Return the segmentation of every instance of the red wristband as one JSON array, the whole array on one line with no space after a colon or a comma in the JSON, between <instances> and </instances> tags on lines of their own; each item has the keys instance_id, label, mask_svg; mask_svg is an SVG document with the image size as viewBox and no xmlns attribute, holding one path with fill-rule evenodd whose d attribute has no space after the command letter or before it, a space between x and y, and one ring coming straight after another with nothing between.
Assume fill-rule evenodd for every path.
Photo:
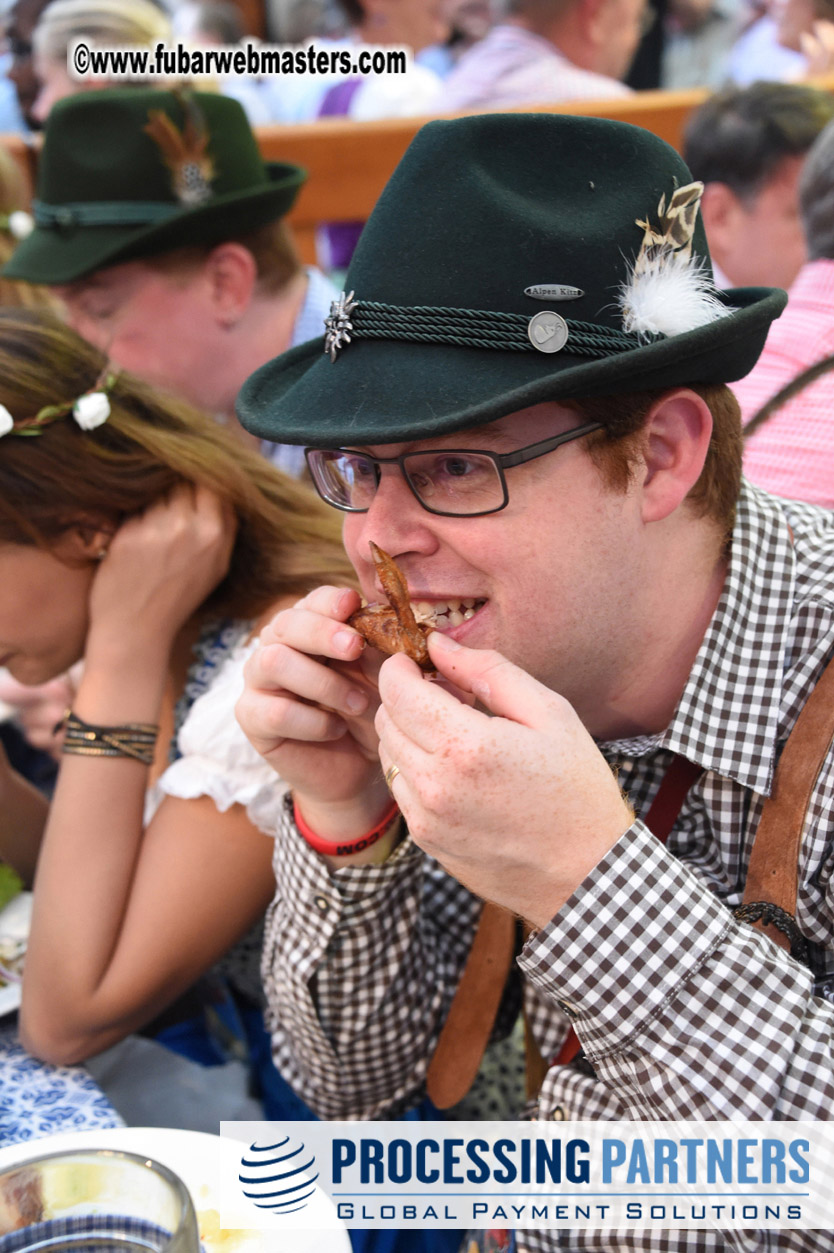
<instances>
[{"instance_id":1,"label":"red wristband","mask_svg":"<svg viewBox=\"0 0 834 1253\"><path fill-rule=\"evenodd\" d=\"M294 819L299 832L305 840L315 851L330 856L348 856L364 850L376 843L387 831L399 814L399 807L394 800L379 821L368 833L349 841L329 840L317 835L301 817L296 800L293 805Z\"/></svg>"}]
</instances>

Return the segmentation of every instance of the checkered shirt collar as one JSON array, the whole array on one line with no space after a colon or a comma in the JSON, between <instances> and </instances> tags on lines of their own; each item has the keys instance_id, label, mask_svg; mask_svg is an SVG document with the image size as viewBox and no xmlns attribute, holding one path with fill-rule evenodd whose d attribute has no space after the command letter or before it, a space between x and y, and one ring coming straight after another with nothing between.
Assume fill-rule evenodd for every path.
<instances>
[{"instance_id":1,"label":"checkered shirt collar","mask_svg":"<svg viewBox=\"0 0 834 1253\"><path fill-rule=\"evenodd\" d=\"M649 751L663 747L763 795L770 793L775 765L783 674L791 626L795 581L795 559L788 526L777 502L745 481L739 498L728 570L722 594L669 727L658 736L636 738L603 745L607 755L641 756Z\"/></svg>"}]
</instances>

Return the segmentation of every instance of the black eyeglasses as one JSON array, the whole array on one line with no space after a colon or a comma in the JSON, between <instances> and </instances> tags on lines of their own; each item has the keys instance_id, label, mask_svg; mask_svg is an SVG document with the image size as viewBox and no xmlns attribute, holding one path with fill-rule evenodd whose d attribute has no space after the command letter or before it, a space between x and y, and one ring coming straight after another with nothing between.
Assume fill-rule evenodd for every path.
<instances>
[{"instance_id":1,"label":"black eyeglasses","mask_svg":"<svg viewBox=\"0 0 834 1253\"><path fill-rule=\"evenodd\" d=\"M591 422L507 454L471 449L431 449L383 459L345 448L327 449L305 448L305 456L316 490L327 503L347 512L367 512L376 493L383 465L398 465L410 489L423 508L431 513L443 516L479 516L499 511L507 505L509 497L504 470L538 458L601 427L601 423Z\"/></svg>"}]
</instances>

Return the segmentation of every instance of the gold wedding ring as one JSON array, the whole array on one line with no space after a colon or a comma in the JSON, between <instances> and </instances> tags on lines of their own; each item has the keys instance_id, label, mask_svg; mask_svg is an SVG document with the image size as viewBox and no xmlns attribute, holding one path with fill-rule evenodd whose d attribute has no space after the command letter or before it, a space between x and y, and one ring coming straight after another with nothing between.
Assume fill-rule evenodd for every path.
<instances>
[{"instance_id":1,"label":"gold wedding ring","mask_svg":"<svg viewBox=\"0 0 834 1253\"><path fill-rule=\"evenodd\" d=\"M393 781L400 773L400 769L396 764L392 764L386 771L384 777L386 785L390 793L393 795L392 790Z\"/></svg>"}]
</instances>

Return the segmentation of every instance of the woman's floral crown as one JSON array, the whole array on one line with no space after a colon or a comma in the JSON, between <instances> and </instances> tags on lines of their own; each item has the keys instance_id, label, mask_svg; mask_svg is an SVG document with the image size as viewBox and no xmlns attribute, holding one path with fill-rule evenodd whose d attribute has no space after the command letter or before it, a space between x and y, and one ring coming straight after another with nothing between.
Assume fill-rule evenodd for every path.
<instances>
[{"instance_id":1,"label":"woman's floral crown","mask_svg":"<svg viewBox=\"0 0 834 1253\"><path fill-rule=\"evenodd\" d=\"M32 417L16 421L6 407L0 404L0 438L6 435L36 436L41 434L44 427L70 414L82 430L91 431L103 424L110 416L111 408L108 394L115 382L117 375L108 364L102 372L91 389L76 399L63 404L46 406Z\"/></svg>"},{"instance_id":2,"label":"woman's floral crown","mask_svg":"<svg viewBox=\"0 0 834 1253\"><path fill-rule=\"evenodd\" d=\"M16 241L22 241L33 231L35 224L33 216L25 210L16 210L6 213L0 213L0 231L8 232Z\"/></svg>"}]
</instances>

